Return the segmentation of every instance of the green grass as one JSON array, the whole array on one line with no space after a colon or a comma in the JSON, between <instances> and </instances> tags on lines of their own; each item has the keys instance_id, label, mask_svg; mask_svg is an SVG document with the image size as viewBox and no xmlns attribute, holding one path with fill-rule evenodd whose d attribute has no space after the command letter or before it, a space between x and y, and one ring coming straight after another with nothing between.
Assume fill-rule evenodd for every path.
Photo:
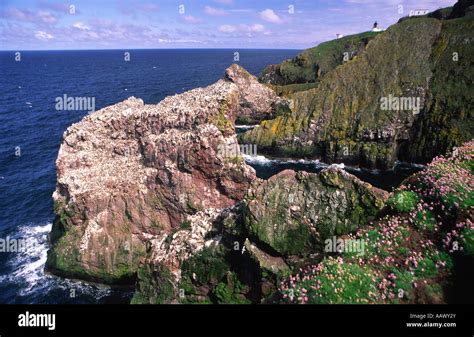
<instances>
[{"instance_id":1,"label":"green grass","mask_svg":"<svg viewBox=\"0 0 474 337\"><path fill-rule=\"evenodd\" d=\"M279 86L272 86L272 87L279 96L289 97L292 94L296 92L308 90L316 87L318 83L299 83L295 84L290 84Z\"/></svg>"},{"instance_id":2,"label":"green grass","mask_svg":"<svg viewBox=\"0 0 474 337\"><path fill-rule=\"evenodd\" d=\"M396 191L387 201L387 205L391 207L394 210L398 212L405 213L414 210L419 200L419 199L416 193L412 191Z\"/></svg>"},{"instance_id":3,"label":"green grass","mask_svg":"<svg viewBox=\"0 0 474 337\"><path fill-rule=\"evenodd\" d=\"M418 277L424 278L428 278L435 277L438 273L435 263L432 259L426 257L420 261L415 271L415 275Z\"/></svg>"},{"instance_id":4,"label":"green grass","mask_svg":"<svg viewBox=\"0 0 474 337\"><path fill-rule=\"evenodd\" d=\"M346 262L342 263L340 260L329 257L321 262L319 266L320 270L308 270L302 273L299 278L294 287L290 285L280 290L282 291L285 302L292 303L329 304L371 303L375 302L377 290L375 284L375 275L370 268Z\"/></svg>"},{"instance_id":5,"label":"green grass","mask_svg":"<svg viewBox=\"0 0 474 337\"><path fill-rule=\"evenodd\" d=\"M276 90L285 95L290 93L303 90L307 90L310 87L298 85L303 84L314 83L322 76L348 60L344 60L344 53L348 53L347 55L349 59L353 57L362 51L370 40L380 33L374 32L365 32L363 33L347 36L322 43L315 47L305 50L292 59L286 60L278 65L280 81L279 82L283 85ZM270 71L271 67L267 67L259 77L261 78Z\"/></svg>"},{"instance_id":6,"label":"green grass","mask_svg":"<svg viewBox=\"0 0 474 337\"><path fill-rule=\"evenodd\" d=\"M429 210L421 210L423 211L419 211L416 213L415 222L415 227L420 230L423 231L433 232L435 230L436 226L436 221L434 217L432 212Z\"/></svg>"},{"instance_id":7,"label":"green grass","mask_svg":"<svg viewBox=\"0 0 474 337\"><path fill-rule=\"evenodd\" d=\"M470 228L466 227L461 233L462 238L461 241L461 246L462 246L464 250L464 254L469 255L474 255L474 230Z\"/></svg>"},{"instance_id":8,"label":"green grass","mask_svg":"<svg viewBox=\"0 0 474 337\"><path fill-rule=\"evenodd\" d=\"M398 298L398 294L402 291L399 290L402 290L403 298L410 299L413 297L413 290L414 292L413 285L415 279L414 275L410 272L406 270L395 269L393 273L395 274L396 278L396 283L394 287L395 293L397 294L397 298Z\"/></svg>"}]
</instances>

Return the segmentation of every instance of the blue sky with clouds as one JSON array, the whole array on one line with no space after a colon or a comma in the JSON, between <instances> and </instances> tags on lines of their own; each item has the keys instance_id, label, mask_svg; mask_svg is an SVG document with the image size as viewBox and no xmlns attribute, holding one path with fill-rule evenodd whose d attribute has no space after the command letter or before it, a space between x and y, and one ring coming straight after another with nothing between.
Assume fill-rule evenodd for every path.
<instances>
[{"instance_id":1,"label":"blue sky with clouds","mask_svg":"<svg viewBox=\"0 0 474 337\"><path fill-rule=\"evenodd\" d=\"M280 48L297 49L311 47L321 42L335 38L336 34L347 35L370 30L375 20L384 28L397 22L400 17L405 16L412 10L425 9L432 10L453 5L456 0L268 0L159 0L78 0L64 1L42 0L0 0L0 50L107 49L154 48Z\"/></svg>"}]
</instances>

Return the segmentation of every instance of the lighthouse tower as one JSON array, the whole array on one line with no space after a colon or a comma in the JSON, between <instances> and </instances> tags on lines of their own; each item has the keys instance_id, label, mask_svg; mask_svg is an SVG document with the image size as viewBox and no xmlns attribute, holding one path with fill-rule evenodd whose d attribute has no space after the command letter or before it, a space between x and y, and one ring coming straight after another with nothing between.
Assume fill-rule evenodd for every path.
<instances>
[{"instance_id":1,"label":"lighthouse tower","mask_svg":"<svg viewBox=\"0 0 474 337\"><path fill-rule=\"evenodd\" d=\"M383 31L383 29L378 27L378 25L377 21L376 21L373 26L372 30L370 31L375 32L379 32Z\"/></svg>"}]
</instances>

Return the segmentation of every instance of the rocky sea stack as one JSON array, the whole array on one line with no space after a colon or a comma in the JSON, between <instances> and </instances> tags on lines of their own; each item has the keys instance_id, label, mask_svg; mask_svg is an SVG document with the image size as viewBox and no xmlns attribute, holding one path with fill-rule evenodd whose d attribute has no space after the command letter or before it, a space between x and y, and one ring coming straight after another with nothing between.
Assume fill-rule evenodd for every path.
<instances>
[{"instance_id":1,"label":"rocky sea stack","mask_svg":"<svg viewBox=\"0 0 474 337\"><path fill-rule=\"evenodd\" d=\"M229 207L242 200L255 174L254 170L244 162L242 156L234 156L232 151L224 151L238 146L233 123L241 115L253 117L248 107L258 116L272 113L272 107L283 101L270 90L257 82L255 78L239 66L233 65L226 72L225 78L206 88L201 88L167 98L156 105L145 105L141 99L133 98L93 113L66 130L57 161L58 184L53 197L57 218L54 224L53 237L54 244L48 255L48 269L59 274L112 283L129 278L136 273L140 258L144 256L146 236L170 232L182 226L188 216L211 207L219 209Z\"/></svg>"}]
</instances>

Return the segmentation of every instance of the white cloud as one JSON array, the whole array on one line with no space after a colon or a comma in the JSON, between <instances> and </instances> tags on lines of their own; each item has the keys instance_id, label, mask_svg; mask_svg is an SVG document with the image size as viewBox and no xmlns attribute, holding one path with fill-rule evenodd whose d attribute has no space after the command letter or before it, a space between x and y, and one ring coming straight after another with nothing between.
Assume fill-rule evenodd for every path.
<instances>
[{"instance_id":1,"label":"white cloud","mask_svg":"<svg viewBox=\"0 0 474 337\"><path fill-rule=\"evenodd\" d=\"M36 18L34 13L30 11L26 10L22 10L15 8L8 8L4 11L0 11L2 18L11 19L21 21L29 22L33 22Z\"/></svg>"},{"instance_id":2,"label":"white cloud","mask_svg":"<svg viewBox=\"0 0 474 337\"><path fill-rule=\"evenodd\" d=\"M266 33L266 30L264 26L260 24L247 25L245 24L241 24L239 25L222 25L219 27L219 31L225 33L239 33L249 35L251 35L251 33Z\"/></svg>"},{"instance_id":3,"label":"white cloud","mask_svg":"<svg viewBox=\"0 0 474 337\"><path fill-rule=\"evenodd\" d=\"M208 6L205 6L204 11L207 14L213 16L224 16L228 14L225 10Z\"/></svg>"},{"instance_id":4,"label":"white cloud","mask_svg":"<svg viewBox=\"0 0 474 337\"><path fill-rule=\"evenodd\" d=\"M266 9L259 13L260 18L265 21L278 24L283 22L283 20L271 9Z\"/></svg>"},{"instance_id":5,"label":"white cloud","mask_svg":"<svg viewBox=\"0 0 474 337\"><path fill-rule=\"evenodd\" d=\"M81 30L90 30L90 27L89 27L83 23L81 22L77 22L73 24L73 27Z\"/></svg>"},{"instance_id":6,"label":"white cloud","mask_svg":"<svg viewBox=\"0 0 474 337\"><path fill-rule=\"evenodd\" d=\"M35 37L40 40L43 41L47 41L54 38L52 35L43 31L35 31Z\"/></svg>"},{"instance_id":7,"label":"white cloud","mask_svg":"<svg viewBox=\"0 0 474 337\"><path fill-rule=\"evenodd\" d=\"M250 27L252 32L263 32L265 31L265 27L263 25L259 24L255 24Z\"/></svg>"},{"instance_id":8,"label":"white cloud","mask_svg":"<svg viewBox=\"0 0 474 337\"><path fill-rule=\"evenodd\" d=\"M165 39L159 38L158 41L160 43L202 43L202 42L198 40L188 39Z\"/></svg>"},{"instance_id":9,"label":"white cloud","mask_svg":"<svg viewBox=\"0 0 474 337\"><path fill-rule=\"evenodd\" d=\"M92 38L94 39L98 39L100 38L99 34L98 34L95 32L91 31L87 31L86 34L87 36Z\"/></svg>"},{"instance_id":10,"label":"white cloud","mask_svg":"<svg viewBox=\"0 0 474 337\"><path fill-rule=\"evenodd\" d=\"M231 33L237 31L237 26L231 25L222 25L219 27L219 31L222 32L227 33Z\"/></svg>"},{"instance_id":11,"label":"white cloud","mask_svg":"<svg viewBox=\"0 0 474 337\"><path fill-rule=\"evenodd\" d=\"M47 11L41 11L41 9L38 13L38 15L41 21L48 24L52 24L57 22L57 18L49 12Z\"/></svg>"},{"instance_id":12,"label":"white cloud","mask_svg":"<svg viewBox=\"0 0 474 337\"><path fill-rule=\"evenodd\" d=\"M188 15L183 17L184 21L185 21L192 24L196 24L201 22L201 20L191 15Z\"/></svg>"},{"instance_id":13,"label":"white cloud","mask_svg":"<svg viewBox=\"0 0 474 337\"><path fill-rule=\"evenodd\" d=\"M160 10L158 5L156 4L151 3L147 3L138 7L138 9L147 12L156 12Z\"/></svg>"}]
</instances>

